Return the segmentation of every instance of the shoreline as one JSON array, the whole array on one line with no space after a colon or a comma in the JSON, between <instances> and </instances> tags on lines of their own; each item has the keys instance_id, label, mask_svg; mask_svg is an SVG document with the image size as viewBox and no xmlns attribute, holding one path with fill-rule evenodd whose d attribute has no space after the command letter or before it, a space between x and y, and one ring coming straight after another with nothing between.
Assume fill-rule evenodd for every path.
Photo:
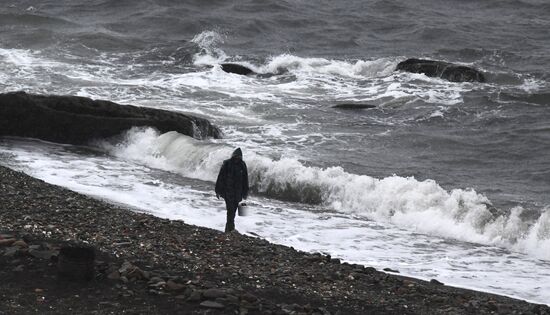
<instances>
[{"instance_id":1,"label":"shoreline","mask_svg":"<svg viewBox=\"0 0 550 315\"><path fill-rule=\"evenodd\" d=\"M131 309L140 314L136 298L149 303L142 313L157 313L169 310L177 313L254 314L339 314L482 314L550 314L550 307L494 294L447 286L434 280L428 281L381 272L369 267L344 263L325 255L304 253L285 246L273 244L261 239L238 234L227 234L214 230L137 212L52 185L0 165L0 233L11 233L18 238L37 243L59 244L67 240L87 243L96 249L102 262L109 262L105 268L96 268L97 277L84 287L116 287L113 295L101 296L107 304L91 303L82 310L101 314ZM115 271L122 269L125 262L142 271L159 275L157 283L144 277L128 278L120 271L117 278ZM5 299L7 292L23 292L26 285L23 281L1 281L0 292ZM28 309L17 310L0 308L0 314L29 313L37 306L31 303ZM11 258L4 255L8 247L0 245L0 264L12 264ZM19 262L33 263L25 248L17 252ZM0 275L6 277L5 271L18 275L17 266L8 266ZM55 277L41 280L47 285L54 285L59 281ZM47 313L63 313L63 305L57 305ZM78 307L79 298L65 300L66 304ZM55 267L55 259L42 261L50 269ZM125 297L124 287L133 287L131 298ZM51 300L64 292L52 290ZM106 309L99 309L99 305L115 305ZM213 289L218 290L218 295L211 295Z\"/></svg>"}]
</instances>

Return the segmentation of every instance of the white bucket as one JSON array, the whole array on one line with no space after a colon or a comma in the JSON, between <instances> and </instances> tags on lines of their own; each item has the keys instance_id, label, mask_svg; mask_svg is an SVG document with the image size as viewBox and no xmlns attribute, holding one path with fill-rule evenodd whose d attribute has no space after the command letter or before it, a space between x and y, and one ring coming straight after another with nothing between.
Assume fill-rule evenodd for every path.
<instances>
[{"instance_id":1,"label":"white bucket","mask_svg":"<svg viewBox=\"0 0 550 315\"><path fill-rule=\"evenodd\" d=\"M249 215L249 210L247 204L245 202L241 202L238 207L238 215L241 216L245 216Z\"/></svg>"}]
</instances>

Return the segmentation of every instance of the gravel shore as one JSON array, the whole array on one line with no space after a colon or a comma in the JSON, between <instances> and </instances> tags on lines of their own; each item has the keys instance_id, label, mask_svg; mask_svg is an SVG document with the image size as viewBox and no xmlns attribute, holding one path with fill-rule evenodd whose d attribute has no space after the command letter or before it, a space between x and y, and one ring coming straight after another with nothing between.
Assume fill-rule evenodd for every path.
<instances>
[{"instance_id":1,"label":"gravel shore","mask_svg":"<svg viewBox=\"0 0 550 315\"><path fill-rule=\"evenodd\" d=\"M550 314L550 307L501 296L446 286L435 280L429 282L388 274L370 267L343 263L326 255L305 253L260 239L237 234L224 234L218 231L138 213L52 185L0 166L0 300L0 314L276 314ZM69 242L91 245L96 251L95 270L92 281L80 282L64 279L57 275L59 249Z\"/></svg>"}]
</instances>

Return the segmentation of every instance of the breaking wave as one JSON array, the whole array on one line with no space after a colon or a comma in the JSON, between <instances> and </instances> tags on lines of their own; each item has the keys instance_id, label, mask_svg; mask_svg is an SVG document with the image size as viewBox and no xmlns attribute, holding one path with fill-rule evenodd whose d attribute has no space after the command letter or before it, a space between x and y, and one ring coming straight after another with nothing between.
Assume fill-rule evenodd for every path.
<instances>
[{"instance_id":1,"label":"breaking wave","mask_svg":"<svg viewBox=\"0 0 550 315\"><path fill-rule=\"evenodd\" d=\"M550 207L543 210L538 218L528 219L523 208L517 207L506 212L495 209L486 197L471 189L454 189L448 192L432 180L419 181L413 177L401 177L396 175L380 179L364 175L350 174L340 167L317 168L307 166L295 159L283 158L276 160L245 150L245 159L249 168L249 175L252 188L256 193L278 199L314 204L340 212L365 217L371 220L390 222L399 226L415 229L420 232L472 242L501 246L532 254L539 258L550 259ZM137 128L128 131L123 141L116 144L102 142L102 146L115 156L140 162L149 166L175 172L183 176L213 182L223 160L229 157L234 148L219 143L198 141L175 132L160 134L152 129Z\"/></svg>"},{"instance_id":2,"label":"breaking wave","mask_svg":"<svg viewBox=\"0 0 550 315\"><path fill-rule=\"evenodd\" d=\"M290 54L285 54L269 57L264 64L258 64L244 60L233 60L219 47L227 40L225 36L216 31L208 30L195 35L192 41L201 49L194 57L194 64L199 66L208 65L215 66L224 62L237 62L248 67L261 74L289 72L296 74L312 75L319 74L337 75L345 77L360 78L370 77L387 76L391 74L399 61L397 58L383 58L375 60L362 60L350 61L334 60L322 58L312 58L295 56Z\"/></svg>"}]
</instances>

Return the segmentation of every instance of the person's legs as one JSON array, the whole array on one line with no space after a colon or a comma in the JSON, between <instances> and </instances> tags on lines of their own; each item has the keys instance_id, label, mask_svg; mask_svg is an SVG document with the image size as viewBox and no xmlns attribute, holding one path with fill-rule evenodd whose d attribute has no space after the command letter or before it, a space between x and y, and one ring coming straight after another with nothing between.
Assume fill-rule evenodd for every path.
<instances>
[{"instance_id":1,"label":"person's legs","mask_svg":"<svg viewBox=\"0 0 550 315\"><path fill-rule=\"evenodd\" d=\"M230 199L226 199L227 219L225 229L225 233L230 232L234 230L235 226L234 222L236 211L238 207L238 202L235 200Z\"/></svg>"}]
</instances>

